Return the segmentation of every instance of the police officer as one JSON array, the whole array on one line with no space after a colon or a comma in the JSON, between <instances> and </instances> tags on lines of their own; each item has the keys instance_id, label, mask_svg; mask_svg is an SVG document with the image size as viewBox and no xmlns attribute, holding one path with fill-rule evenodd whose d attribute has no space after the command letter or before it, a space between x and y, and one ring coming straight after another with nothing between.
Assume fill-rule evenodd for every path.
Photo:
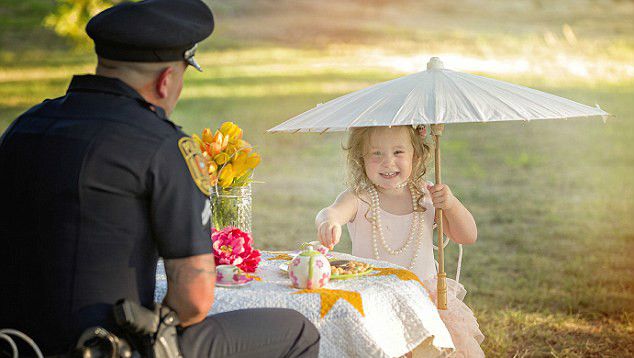
<instances>
[{"instance_id":1,"label":"police officer","mask_svg":"<svg viewBox=\"0 0 634 358\"><path fill-rule=\"evenodd\" d=\"M165 259L168 287L164 303L176 311L181 321L180 345L185 357L229 356L236 357L317 356L319 335L314 326L296 311L275 309L237 311L206 317L212 304L215 273L209 229L209 180L198 148L168 117L176 105L182 89L184 73L188 65L201 70L194 58L197 43L212 34L214 22L210 9L199 0L149 0L135 3L122 3L102 12L91 19L86 29L95 44L98 61L96 75L74 76L64 97L45 101L24 113L11 124L0 140L0 328L16 328L34 338L46 355L61 354L69 351L82 331L91 326L100 326L118 332L112 314L112 306L119 298L127 298L149 307L153 304L157 258Z\"/></svg>"}]
</instances>

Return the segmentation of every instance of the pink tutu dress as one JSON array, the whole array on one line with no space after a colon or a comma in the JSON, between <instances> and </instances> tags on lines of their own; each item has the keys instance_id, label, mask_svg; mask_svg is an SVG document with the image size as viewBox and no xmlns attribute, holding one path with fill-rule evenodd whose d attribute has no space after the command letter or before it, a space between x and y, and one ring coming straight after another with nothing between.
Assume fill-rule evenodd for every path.
<instances>
[{"instance_id":1,"label":"pink tutu dress","mask_svg":"<svg viewBox=\"0 0 634 358\"><path fill-rule=\"evenodd\" d=\"M448 309L438 311L449 332L456 348L455 357L485 357L480 345L484 339L476 319L470 308L462 301L466 293L465 288L459 283L452 279L447 278L447 299ZM412 270L423 282L435 303L436 297L436 277L437 273L433 250L433 232L434 210L429 193L426 189L423 205L428 209L424 213L424 222L421 230L423 237L419 249L418 257ZM359 257L365 257L374 259L372 241L372 223L367 219L371 217L368 204L357 197L357 213L355 218L347 224L352 242L352 254ZM379 209L384 238L389 247L394 248L401 247L409 235L413 214L397 215ZM414 247L410 247L398 255L391 255L378 243L380 259L408 268L414 253Z\"/></svg>"}]
</instances>

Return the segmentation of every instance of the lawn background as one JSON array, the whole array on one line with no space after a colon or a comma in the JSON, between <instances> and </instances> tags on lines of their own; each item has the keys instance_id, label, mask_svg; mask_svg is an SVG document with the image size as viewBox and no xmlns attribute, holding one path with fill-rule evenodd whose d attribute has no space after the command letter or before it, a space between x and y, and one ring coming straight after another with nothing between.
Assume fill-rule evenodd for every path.
<instances>
[{"instance_id":1,"label":"lawn background","mask_svg":"<svg viewBox=\"0 0 634 358\"><path fill-rule=\"evenodd\" d=\"M486 337L483 347L491 357L539 357L634 356L634 124L634 2L630 1L386 1L228 0L209 2L216 13L217 27L213 36L202 44L198 58L205 72L188 71L182 98L172 118L192 134L230 119L244 128L246 139L256 145L264 160L257 170L254 203L254 239L262 249L287 249L316 237L313 223L316 212L330 203L343 188L343 134L265 134L265 130L320 103L365 86L424 69L429 56L439 55L448 67L529 86L591 105L596 103L615 116L606 121L582 120L450 125L443 136L443 179L474 214L480 231L477 245L466 247L461 281L469 290L466 301L474 310ZM62 96L73 73L90 73L96 62L90 48L76 49L40 24L56 3L51 0L0 1L0 128L2 132L17 115L45 98ZM449 273L455 272L456 245L449 245L447 262ZM338 250L348 252L351 246L346 232Z\"/></svg>"}]
</instances>

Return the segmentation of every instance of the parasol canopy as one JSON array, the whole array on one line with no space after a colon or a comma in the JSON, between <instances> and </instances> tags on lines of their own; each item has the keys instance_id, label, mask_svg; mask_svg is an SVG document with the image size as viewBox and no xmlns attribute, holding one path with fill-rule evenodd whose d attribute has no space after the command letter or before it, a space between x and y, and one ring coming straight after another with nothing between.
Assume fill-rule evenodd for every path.
<instances>
[{"instance_id":1,"label":"parasol canopy","mask_svg":"<svg viewBox=\"0 0 634 358\"><path fill-rule=\"evenodd\" d=\"M474 122L486 122L516 120L555 119L600 116L604 118L610 114L598 108L581 104L565 98L526 87L481 76L444 69L441 61L434 56L427 65L427 70L385 82L339 97L296 116L268 130L270 132L311 132L342 131L354 127L413 125Z\"/></svg>"}]
</instances>

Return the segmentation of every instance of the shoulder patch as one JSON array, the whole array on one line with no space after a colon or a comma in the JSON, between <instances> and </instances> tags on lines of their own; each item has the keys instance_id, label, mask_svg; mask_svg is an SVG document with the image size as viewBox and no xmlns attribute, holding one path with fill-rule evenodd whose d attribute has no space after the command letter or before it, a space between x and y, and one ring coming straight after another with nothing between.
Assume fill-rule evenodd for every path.
<instances>
[{"instance_id":1,"label":"shoulder patch","mask_svg":"<svg viewBox=\"0 0 634 358\"><path fill-rule=\"evenodd\" d=\"M202 193L209 197L211 193L210 190L210 181L207 166L200 150L191 137L183 137L179 139L178 144L180 150L187 165L193 180Z\"/></svg>"}]
</instances>

